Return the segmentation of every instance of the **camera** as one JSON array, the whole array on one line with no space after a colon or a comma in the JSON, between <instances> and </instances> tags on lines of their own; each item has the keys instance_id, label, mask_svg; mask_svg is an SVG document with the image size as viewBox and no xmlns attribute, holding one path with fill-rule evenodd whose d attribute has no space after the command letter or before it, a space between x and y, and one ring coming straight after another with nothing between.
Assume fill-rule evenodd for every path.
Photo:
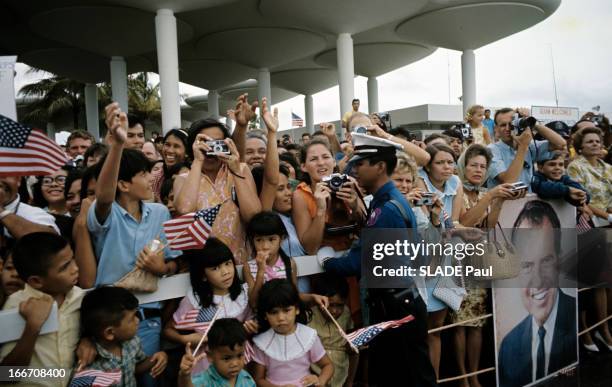
<instances>
[{"instance_id":1,"label":"camera","mask_svg":"<svg viewBox=\"0 0 612 387\"><path fill-rule=\"evenodd\" d=\"M435 203L434 202L433 198L434 194L430 192L423 192L421 195L421 199L415 201L415 205L418 206L423 206L423 205L427 206L431 206Z\"/></svg>"},{"instance_id":2,"label":"camera","mask_svg":"<svg viewBox=\"0 0 612 387\"><path fill-rule=\"evenodd\" d=\"M516 114L515 117L512 123L513 128L517 135L521 135L525 130L527 128L531 128L533 131L538 120L531 116L529 117L520 117Z\"/></svg>"},{"instance_id":3,"label":"camera","mask_svg":"<svg viewBox=\"0 0 612 387\"><path fill-rule=\"evenodd\" d=\"M462 123L454 126L452 129L460 133L464 141L473 138L473 135L471 126L467 123Z\"/></svg>"},{"instance_id":4,"label":"camera","mask_svg":"<svg viewBox=\"0 0 612 387\"><path fill-rule=\"evenodd\" d=\"M603 115L601 114L597 114L599 115L595 115L591 116L590 121L596 125L597 127L601 127L600 126L603 121Z\"/></svg>"},{"instance_id":5,"label":"camera","mask_svg":"<svg viewBox=\"0 0 612 387\"><path fill-rule=\"evenodd\" d=\"M511 191L514 192L515 192L527 189L528 187L526 184L520 181L511 184Z\"/></svg>"},{"instance_id":6,"label":"camera","mask_svg":"<svg viewBox=\"0 0 612 387\"><path fill-rule=\"evenodd\" d=\"M205 152L207 155L226 154L230 154L230 152L227 144L222 140L216 140L212 141L206 141L206 145L207 145L213 150Z\"/></svg>"},{"instance_id":7,"label":"camera","mask_svg":"<svg viewBox=\"0 0 612 387\"><path fill-rule=\"evenodd\" d=\"M345 182L349 181L348 177L346 174L334 173L329 176L323 177L322 182L325 182L329 186L332 191L338 191L342 186Z\"/></svg>"},{"instance_id":8,"label":"camera","mask_svg":"<svg viewBox=\"0 0 612 387\"><path fill-rule=\"evenodd\" d=\"M353 133L367 134L367 128L363 126L358 126L353 129Z\"/></svg>"}]
</instances>

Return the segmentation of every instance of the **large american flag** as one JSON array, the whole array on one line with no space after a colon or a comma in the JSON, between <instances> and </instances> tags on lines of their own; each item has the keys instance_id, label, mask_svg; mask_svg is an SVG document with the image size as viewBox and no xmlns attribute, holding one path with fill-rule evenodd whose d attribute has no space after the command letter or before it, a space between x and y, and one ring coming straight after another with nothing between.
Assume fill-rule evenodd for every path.
<instances>
[{"instance_id":1,"label":"large american flag","mask_svg":"<svg viewBox=\"0 0 612 387\"><path fill-rule=\"evenodd\" d=\"M107 387L120 384L122 375L120 370L107 371L95 370L85 370L75 374L70 384L70 387Z\"/></svg>"},{"instance_id":2,"label":"large american flag","mask_svg":"<svg viewBox=\"0 0 612 387\"><path fill-rule=\"evenodd\" d=\"M178 330L206 331L210 325L213 320L218 309L215 305L205 308L195 308L185 313L179 320L175 320L175 328Z\"/></svg>"},{"instance_id":3,"label":"large american flag","mask_svg":"<svg viewBox=\"0 0 612 387\"><path fill-rule=\"evenodd\" d=\"M304 123L303 119L296 114L292 112L291 114L292 116L292 126L295 127L301 127L305 124Z\"/></svg>"},{"instance_id":4,"label":"large american flag","mask_svg":"<svg viewBox=\"0 0 612 387\"><path fill-rule=\"evenodd\" d=\"M347 337L351 343L357 347L363 346L370 342L374 338L382 332L387 329L396 328L404 324L414 320L414 318L411 314L401 319L383 322L359 329L347 335Z\"/></svg>"},{"instance_id":5,"label":"large american flag","mask_svg":"<svg viewBox=\"0 0 612 387\"><path fill-rule=\"evenodd\" d=\"M221 204L214 207L186 214L179 217L163 223L163 228L170 247L174 250L185 250L202 248L205 244L212 231L213 224L220 210Z\"/></svg>"},{"instance_id":6,"label":"large american flag","mask_svg":"<svg viewBox=\"0 0 612 387\"><path fill-rule=\"evenodd\" d=\"M60 147L43 133L37 130L16 122L7 117L0 115L0 176L48 175L51 174L67 163L67 157Z\"/></svg>"}]
</instances>

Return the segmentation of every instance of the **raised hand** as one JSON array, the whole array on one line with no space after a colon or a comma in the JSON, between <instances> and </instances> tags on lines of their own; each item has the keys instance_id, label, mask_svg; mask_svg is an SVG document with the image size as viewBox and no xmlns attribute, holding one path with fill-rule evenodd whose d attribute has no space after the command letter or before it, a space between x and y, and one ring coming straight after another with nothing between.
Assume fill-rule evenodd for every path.
<instances>
[{"instance_id":1,"label":"raised hand","mask_svg":"<svg viewBox=\"0 0 612 387\"><path fill-rule=\"evenodd\" d=\"M200 161L198 162L204 161L205 156L207 151L208 152L212 150L206 143L206 141L212 141L212 138L204 134L198 134L192 146L192 149L194 157L194 161Z\"/></svg>"},{"instance_id":2,"label":"raised hand","mask_svg":"<svg viewBox=\"0 0 612 387\"><path fill-rule=\"evenodd\" d=\"M245 93L238 97L236 107L234 110L235 121L238 126L247 126L249 121L255 117L255 111L258 106L258 102L253 100L253 104L249 104L248 99L248 93Z\"/></svg>"},{"instance_id":3,"label":"raised hand","mask_svg":"<svg viewBox=\"0 0 612 387\"><path fill-rule=\"evenodd\" d=\"M52 297L46 294L38 298L30 298L24 301L19 304L19 314L26 320L26 324L30 325L30 327L36 330L40 330L42 326L49 316L54 301Z\"/></svg>"},{"instance_id":4,"label":"raised hand","mask_svg":"<svg viewBox=\"0 0 612 387\"><path fill-rule=\"evenodd\" d=\"M128 121L126 112L122 112L117 102L113 102L105 107L105 123L108 129L107 140L111 142L111 143L122 144L126 141L127 137Z\"/></svg>"},{"instance_id":5,"label":"raised hand","mask_svg":"<svg viewBox=\"0 0 612 387\"><path fill-rule=\"evenodd\" d=\"M326 122L327 123L319 123L320 129L326 136L335 136L336 134L336 128L334 124Z\"/></svg>"},{"instance_id":6,"label":"raised hand","mask_svg":"<svg viewBox=\"0 0 612 387\"><path fill-rule=\"evenodd\" d=\"M279 109L275 108L273 114L270 113L268 105L267 98L263 96L261 107L261 115L268 130L275 133L277 132L279 126L278 115L278 110Z\"/></svg>"},{"instance_id":7,"label":"raised hand","mask_svg":"<svg viewBox=\"0 0 612 387\"><path fill-rule=\"evenodd\" d=\"M581 203L582 205L586 200L586 192L582 190L573 187L569 187L569 194L570 198Z\"/></svg>"},{"instance_id":8,"label":"raised hand","mask_svg":"<svg viewBox=\"0 0 612 387\"><path fill-rule=\"evenodd\" d=\"M526 149L529 145L533 138L532 130L530 128L526 128L523 133L519 136L515 137L518 144Z\"/></svg>"},{"instance_id":9,"label":"raised hand","mask_svg":"<svg viewBox=\"0 0 612 387\"><path fill-rule=\"evenodd\" d=\"M194 358L191 348L191 344L190 342L186 344L185 353L182 358L180 363L180 367L179 374L182 375L191 375L192 370L194 365L206 355L204 351L201 354Z\"/></svg>"}]
</instances>

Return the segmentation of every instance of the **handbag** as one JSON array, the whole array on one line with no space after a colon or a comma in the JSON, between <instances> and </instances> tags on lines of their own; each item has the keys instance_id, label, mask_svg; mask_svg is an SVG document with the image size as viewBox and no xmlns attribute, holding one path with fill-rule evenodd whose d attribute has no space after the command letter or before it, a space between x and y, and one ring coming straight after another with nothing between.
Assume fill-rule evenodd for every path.
<instances>
[{"instance_id":1,"label":"handbag","mask_svg":"<svg viewBox=\"0 0 612 387\"><path fill-rule=\"evenodd\" d=\"M507 279L516 277L519 273L520 269L520 263L517 255L515 246L509 241L499 223L497 223L495 227L488 232L488 237L485 246L486 246L484 255L473 254L470 258L470 263L476 269L481 269L485 274L488 270L482 270L491 268L491 275L487 276L481 276L473 279L482 281ZM499 227L499 235L497 230Z\"/></svg>"},{"instance_id":2,"label":"handbag","mask_svg":"<svg viewBox=\"0 0 612 387\"><path fill-rule=\"evenodd\" d=\"M123 288L130 291L139 292L145 292L149 293L154 292L158 289L158 282L159 278L157 275L141 269L135 268L129 272L116 282L115 282L114 286Z\"/></svg>"},{"instance_id":3,"label":"handbag","mask_svg":"<svg viewBox=\"0 0 612 387\"><path fill-rule=\"evenodd\" d=\"M463 275L462 274L454 276L448 276L442 275L435 284L432 295L443 302L455 311L459 311L463 300L467 294L465 287L465 281ZM443 265L444 267L448 261L448 256L447 256ZM461 265L459 261L455 264Z\"/></svg>"}]
</instances>

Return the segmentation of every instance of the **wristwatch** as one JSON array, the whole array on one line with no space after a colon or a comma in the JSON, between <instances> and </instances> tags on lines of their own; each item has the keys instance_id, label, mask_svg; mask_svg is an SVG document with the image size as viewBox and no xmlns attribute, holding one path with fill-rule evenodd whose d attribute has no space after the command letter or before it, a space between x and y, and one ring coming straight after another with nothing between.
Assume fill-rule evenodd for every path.
<instances>
[{"instance_id":1,"label":"wristwatch","mask_svg":"<svg viewBox=\"0 0 612 387\"><path fill-rule=\"evenodd\" d=\"M4 210L0 212L0 221L6 217L7 216L13 213L12 211L8 209L4 209Z\"/></svg>"}]
</instances>

